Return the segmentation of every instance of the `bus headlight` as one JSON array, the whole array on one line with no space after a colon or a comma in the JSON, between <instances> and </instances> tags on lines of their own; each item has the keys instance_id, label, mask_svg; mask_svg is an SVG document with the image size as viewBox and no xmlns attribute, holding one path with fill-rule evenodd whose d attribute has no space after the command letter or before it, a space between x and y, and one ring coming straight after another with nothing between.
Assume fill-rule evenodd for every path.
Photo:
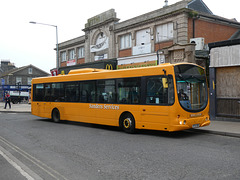
<instances>
[{"instance_id":1,"label":"bus headlight","mask_svg":"<svg viewBox=\"0 0 240 180\"><path fill-rule=\"evenodd\" d=\"M184 120L180 120L179 123L181 125L186 125L186 120L182 121Z\"/></svg>"}]
</instances>

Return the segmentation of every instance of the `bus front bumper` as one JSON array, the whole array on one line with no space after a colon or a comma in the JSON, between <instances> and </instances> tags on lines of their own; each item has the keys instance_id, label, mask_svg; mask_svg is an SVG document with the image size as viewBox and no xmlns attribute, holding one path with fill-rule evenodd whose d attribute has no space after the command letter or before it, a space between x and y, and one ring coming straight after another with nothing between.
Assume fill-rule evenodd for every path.
<instances>
[{"instance_id":1,"label":"bus front bumper","mask_svg":"<svg viewBox=\"0 0 240 180\"><path fill-rule=\"evenodd\" d=\"M189 123L176 125L172 125L169 130L170 132L177 131L185 130L190 129L195 129L201 127L207 126L210 125L210 120L206 120L208 121L205 121L201 123L195 123L197 124L193 123Z\"/></svg>"}]
</instances>

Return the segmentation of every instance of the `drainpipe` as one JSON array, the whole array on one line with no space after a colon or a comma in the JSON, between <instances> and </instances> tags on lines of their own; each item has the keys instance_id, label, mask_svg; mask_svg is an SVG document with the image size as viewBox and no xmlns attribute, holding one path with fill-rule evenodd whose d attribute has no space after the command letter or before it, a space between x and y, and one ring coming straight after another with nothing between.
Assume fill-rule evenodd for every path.
<instances>
[{"instance_id":1,"label":"drainpipe","mask_svg":"<svg viewBox=\"0 0 240 180\"><path fill-rule=\"evenodd\" d=\"M193 18L192 22L192 26L193 30L192 38L195 38L195 20L197 19Z\"/></svg>"},{"instance_id":2,"label":"drainpipe","mask_svg":"<svg viewBox=\"0 0 240 180\"><path fill-rule=\"evenodd\" d=\"M192 24L193 32L192 36L194 36L191 38L195 38L195 25L196 27L195 21L199 19L200 17L198 14L195 18L194 16L192 21L193 23Z\"/></svg>"}]
</instances>

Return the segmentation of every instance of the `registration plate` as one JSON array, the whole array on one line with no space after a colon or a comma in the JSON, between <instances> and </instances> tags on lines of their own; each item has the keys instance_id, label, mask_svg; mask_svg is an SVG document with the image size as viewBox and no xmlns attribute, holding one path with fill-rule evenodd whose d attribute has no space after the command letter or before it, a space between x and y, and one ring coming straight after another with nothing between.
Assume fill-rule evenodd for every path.
<instances>
[{"instance_id":1,"label":"registration plate","mask_svg":"<svg viewBox=\"0 0 240 180\"><path fill-rule=\"evenodd\" d=\"M200 125L198 124L194 124L193 123L192 128L199 128Z\"/></svg>"}]
</instances>

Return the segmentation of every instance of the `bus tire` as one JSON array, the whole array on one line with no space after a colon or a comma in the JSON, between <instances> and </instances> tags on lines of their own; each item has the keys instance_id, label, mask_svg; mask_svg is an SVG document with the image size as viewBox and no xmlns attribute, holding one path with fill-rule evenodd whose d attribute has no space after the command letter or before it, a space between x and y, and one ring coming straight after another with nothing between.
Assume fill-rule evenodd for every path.
<instances>
[{"instance_id":1,"label":"bus tire","mask_svg":"<svg viewBox=\"0 0 240 180\"><path fill-rule=\"evenodd\" d=\"M60 122L60 114L59 110L55 108L54 110L53 108L52 114L52 118L53 122L58 123Z\"/></svg>"},{"instance_id":2,"label":"bus tire","mask_svg":"<svg viewBox=\"0 0 240 180\"><path fill-rule=\"evenodd\" d=\"M135 120L132 114L131 113L127 113L122 117L120 125L125 132L128 133L132 134L135 133Z\"/></svg>"}]
</instances>

